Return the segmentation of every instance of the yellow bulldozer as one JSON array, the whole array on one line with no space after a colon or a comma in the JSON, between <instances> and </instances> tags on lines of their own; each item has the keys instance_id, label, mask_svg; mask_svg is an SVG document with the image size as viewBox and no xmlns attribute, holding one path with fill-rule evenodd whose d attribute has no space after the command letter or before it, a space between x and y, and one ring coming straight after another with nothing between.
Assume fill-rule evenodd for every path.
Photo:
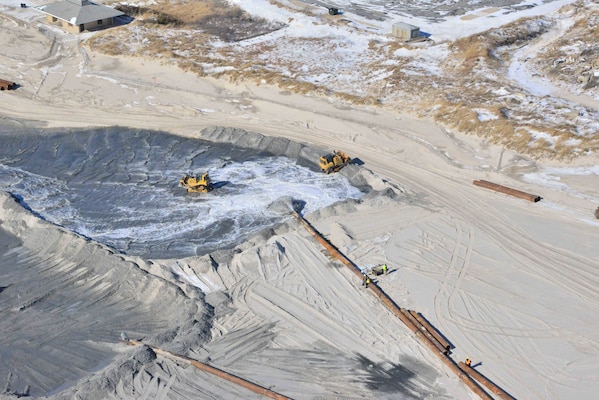
<instances>
[{"instance_id":1,"label":"yellow bulldozer","mask_svg":"<svg viewBox=\"0 0 599 400\"><path fill-rule=\"evenodd\" d=\"M332 152L320 157L320 161L319 164L322 171L328 174L332 172L337 172L349 163L351 159L348 155L341 151L334 151Z\"/></svg>"},{"instance_id":2,"label":"yellow bulldozer","mask_svg":"<svg viewBox=\"0 0 599 400\"><path fill-rule=\"evenodd\" d=\"M195 175L189 174L184 176L180 181L180 185L187 189L187 192L199 192L206 193L212 191L213 187L209 176L207 172L200 175Z\"/></svg>"}]
</instances>

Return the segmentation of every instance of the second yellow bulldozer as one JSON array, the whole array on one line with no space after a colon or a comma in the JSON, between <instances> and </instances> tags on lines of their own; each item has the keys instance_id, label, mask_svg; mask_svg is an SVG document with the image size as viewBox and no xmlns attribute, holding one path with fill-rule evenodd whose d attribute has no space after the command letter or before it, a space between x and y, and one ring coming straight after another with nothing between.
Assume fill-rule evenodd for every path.
<instances>
[{"instance_id":1,"label":"second yellow bulldozer","mask_svg":"<svg viewBox=\"0 0 599 400\"><path fill-rule=\"evenodd\" d=\"M213 187L209 176L207 172L200 175L185 175L180 181L180 185L186 188L188 192L199 192L206 193L212 191Z\"/></svg>"},{"instance_id":2,"label":"second yellow bulldozer","mask_svg":"<svg viewBox=\"0 0 599 400\"><path fill-rule=\"evenodd\" d=\"M322 171L328 174L332 172L337 172L351 161L351 159L348 155L341 151L334 151L321 157L319 164Z\"/></svg>"}]
</instances>

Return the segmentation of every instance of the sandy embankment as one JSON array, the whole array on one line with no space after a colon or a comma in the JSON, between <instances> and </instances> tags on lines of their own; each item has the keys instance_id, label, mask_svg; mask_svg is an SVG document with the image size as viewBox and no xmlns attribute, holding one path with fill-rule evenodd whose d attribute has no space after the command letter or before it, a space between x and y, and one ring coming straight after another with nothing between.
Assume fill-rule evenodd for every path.
<instances>
[{"instance_id":1,"label":"sandy embankment","mask_svg":"<svg viewBox=\"0 0 599 400\"><path fill-rule=\"evenodd\" d=\"M279 136L326 149L342 148L378 175L378 190L388 183L402 189L396 197L383 196L361 202L337 205L308 216L318 229L359 265L367 266L386 261L394 271L379 283L400 305L423 312L455 345L456 360L468 356L483 363L477 368L518 398L594 398L598 387L598 309L599 234L590 214L597 204L596 176L578 181L577 187L587 198L518 181L500 171L534 170L540 165L471 137L451 135L429 122L378 109L355 109L324 99L290 95L269 87L240 86L200 79L159 63L81 53L74 41L58 41L54 52L48 55L39 44L51 42L35 29L12 27L18 35L31 35L0 57L23 87L0 97L3 118L19 124L26 119L53 126L121 125L164 130L193 137L212 124L239 127L271 136ZM206 300L215 308L210 343L182 340L180 349L296 399L330 395L365 398L431 397L470 398L466 389L343 268L330 261L310 236L291 221L231 252L217 252L211 257L177 260L182 271L207 285ZM87 302L88 285L76 277L90 268L106 280L131 296L112 306L124 317L104 328L105 341L114 343L114 332L136 320L139 334L154 333L153 324L187 326L181 320L192 314L202 323L203 309L186 297L196 289L166 273L176 260L135 261L171 283L147 275L126 258L34 219L5 196L2 211L2 242L7 255L36 252L14 263L38 272L35 285L20 277L19 284L32 289L31 298L51 293L18 312L24 334L41 341L37 347L21 342L17 333L1 346L16 352L38 351L55 325L52 312L67 320L74 304ZM77 337L86 341L78 354L47 353L63 363L35 363L36 357L22 356L33 367L31 376L50 375L69 384L57 366L105 357L107 349L124 353L105 368L83 378L57 397L72 398L75 392L129 398L148 396L175 398L249 398L244 391L165 360L152 361L148 353L138 353L136 366L129 364L130 353L120 347L96 343L86 319L106 315L101 305L114 300L107 288L98 305L90 304ZM473 187L472 179L488 179L542 195L543 200L536 205ZM51 291L72 275L71 299L53 299L63 291ZM9 286L0 292L3 307L20 310ZM125 289L128 285L147 281L155 298ZM8 378L10 390L23 391L29 376ZM130 301L149 310L141 316ZM51 286L43 271L58 281ZM168 344L169 337L156 338Z\"/></svg>"},{"instance_id":2,"label":"sandy embankment","mask_svg":"<svg viewBox=\"0 0 599 400\"><path fill-rule=\"evenodd\" d=\"M123 256L104 246L90 241L42 220L27 210L11 196L3 192L0 196L0 247L2 251L0 305L3 315L0 326L2 332L0 374L6 381L6 390L37 395L55 390L86 375L86 372L99 368L121 351L114 346L124 329L131 335L162 343L166 342L174 348L200 344L207 339L212 312L203 302L204 294L197 290L183 295L177 287L144 272L144 260Z\"/></svg>"}]
</instances>

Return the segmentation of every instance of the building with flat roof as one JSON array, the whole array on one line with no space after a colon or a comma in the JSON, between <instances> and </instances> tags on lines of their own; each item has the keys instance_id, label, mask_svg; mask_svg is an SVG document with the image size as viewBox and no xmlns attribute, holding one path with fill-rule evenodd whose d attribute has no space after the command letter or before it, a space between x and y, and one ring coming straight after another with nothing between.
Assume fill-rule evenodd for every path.
<instances>
[{"instance_id":1,"label":"building with flat roof","mask_svg":"<svg viewBox=\"0 0 599 400\"><path fill-rule=\"evenodd\" d=\"M409 24L401 22L397 22L392 25L392 35L405 41L413 40L420 37L420 31L419 27Z\"/></svg>"},{"instance_id":2,"label":"building with flat roof","mask_svg":"<svg viewBox=\"0 0 599 400\"><path fill-rule=\"evenodd\" d=\"M73 33L79 33L88 30L98 29L114 25L114 18L120 16L124 15L124 13L109 7L93 3L88 0L67 0L48 4L37 7L38 10L46 14L47 21L57 24L67 31Z\"/></svg>"}]
</instances>

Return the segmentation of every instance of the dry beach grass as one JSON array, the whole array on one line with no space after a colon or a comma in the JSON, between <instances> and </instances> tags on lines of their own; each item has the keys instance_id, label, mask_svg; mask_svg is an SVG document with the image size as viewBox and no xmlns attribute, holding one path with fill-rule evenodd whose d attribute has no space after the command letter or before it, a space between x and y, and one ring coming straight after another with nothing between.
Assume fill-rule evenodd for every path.
<instances>
[{"instance_id":1,"label":"dry beach grass","mask_svg":"<svg viewBox=\"0 0 599 400\"><path fill-rule=\"evenodd\" d=\"M178 65L201 76L213 76L237 82L246 81L278 85L281 89L301 93L335 97L353 104L372 105L379 104L392 108L397 107L430 117L452 129L486 138L495 143L535 158L570 159L599 149L597 133L580 126L576 121L578 112L543 99L526 98L506 78L506 68L516 50L531 43L557 23L548 17L523 18L502 27L459 39L448 46L448 58L443 62L443 74L429 74L424 67L394 55L396 51L409 45L382 37L380 41L371 41L362 65L358 65L366 79L349 86L330 80L307 82L300 71L307 67L301 58L277 57L288 48L303 48L303 52L319 53L324 57L331 57L339 44L335 38L286 38L281 41L259 41L253 45L240 47L234 44L248 37L263 35L283 27L249 15L240 9L222 2L207 1L188 3L159 2L143 7L134 23L95 36L86 42L94 51L102 51L112 55L127 54L155 58ZM563 55L557 50L575 42L584 44L581 56L593 54L599 33L593 28L597 10L591 5L581 2L565 7L562 13L571 15L577 22L535 61L536 68L557 81L577 79L566 69L553 67L554 61ZM499 119L477 121L477 112L482 108ZM555 144L536 140L531 131L557 138ZM315 64L309 66L311 76L329 72ZM232 20L243 22L239 31L230 30ZM513 94L500 97L495 93L502 87ZM371 77L368 71L386 71L390 72ZM211 38L224 41L215 48ZM407 98L414 99L408 103L397 104ZM590 90L595 78L585 87ZM159 19L167 22L156 25ZM267 60L265 54L272 54Z\"/></svg>"}]
</instances>

